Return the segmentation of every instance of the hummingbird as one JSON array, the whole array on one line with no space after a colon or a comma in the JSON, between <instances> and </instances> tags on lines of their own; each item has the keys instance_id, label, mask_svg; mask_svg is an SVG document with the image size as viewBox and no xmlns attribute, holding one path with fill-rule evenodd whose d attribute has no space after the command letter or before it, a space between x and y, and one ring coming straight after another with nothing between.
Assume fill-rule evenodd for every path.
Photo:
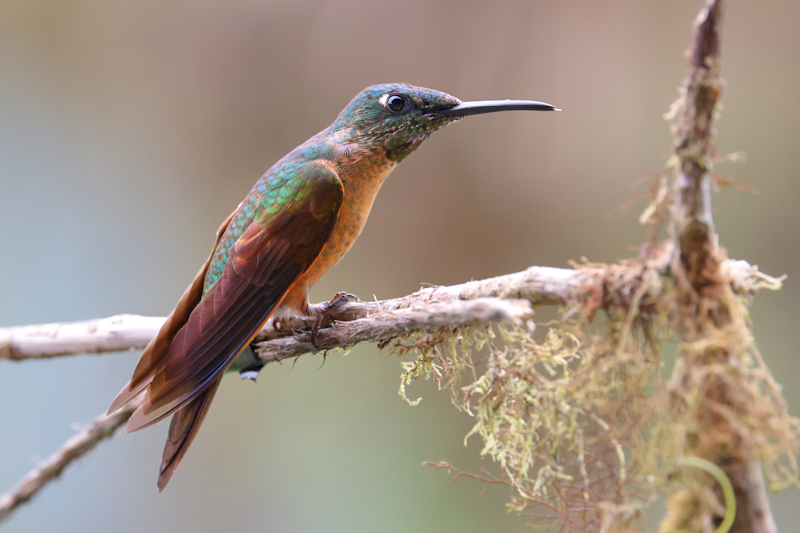
<instances>
[{"instance_id":1,"label":"hummingbird","mask_svg":"<svg viewBox=\"0 0 800 533\"><path fill-rule=\"evenodd\" d=\"M317 328L326 310L326 304L309 304L308 289L342 258L362 231L379 188L394 168L437 130L470 115L509 110L559 110L548 103L523 100L505 100L464 102L446 93L403 83L373 85L360 92L327 128L305 141L273 165L257 182L246 197L218 228L214 249L157 334L145 349L132 377L113 402L109 414L142 395L141 403L127 422L127 432L137 431L172 415L158 479L159 493L165 488L201 426L221 382L222 376L276 311L316 319Z\"/></svg>"}]
</instances>

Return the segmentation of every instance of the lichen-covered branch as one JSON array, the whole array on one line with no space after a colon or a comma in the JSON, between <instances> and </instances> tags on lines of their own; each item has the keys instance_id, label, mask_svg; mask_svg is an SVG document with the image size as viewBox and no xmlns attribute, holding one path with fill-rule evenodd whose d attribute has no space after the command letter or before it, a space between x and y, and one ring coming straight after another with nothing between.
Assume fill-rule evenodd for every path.
<instances>
[{"instance_id":1,"label":"lichen-covered branch","mask_svg":"<svg viewBox=\"0 0 800 533\"><path fill-rule=\"evenodd\" d=\"M709 0L695 22L690 74L671 113L676 146L672 164L675 172L675 191L671 234L677 244L671 266L675 277L679 336L683 341L679 355L683 364L678 366L669 386L673 396L674 424L684 429L683 454L701 456L721 467L733 485L738 512L730 532L771 533L776 531L765 491L759 460L764 451L765 433L781 434L790 430L772 422L771 413L786 411L782 399L769 391L773 383L754 347L742 302L734 297L725 278L724 253L718 245L711 212L711 169L714 158L713 122L724 84L720 77L720 35L724 4L723 0ZM685 515L679 523L681 528L707 527L720 512L711 505L702 504L692 507L672 505L664 524L674 522L677 514ZM684 497L680 492L671 502Z\"/></svg>"},{"instance_id":2,"label":"lichen-covered branch","mask_svg":"<svg viewBox=\"0 0 800 533\"><path fill-rule=\"evenodd\" d=\"M268 363L314 351L348 347L364 341L378 342L413 332L427 332L443 328L458 328L479 324L497 323L522 324L532 320L533 312L530 303L524 300L504 300L496 298L479 298L472 300L454 300L436 301L399 308L383 305L362 318L340 319L330 327L320 330L315 347L306 336L295 335L269 339L255 339L256 355L262 363ZM334 318L353 313L354 309L343 307L341 314L334 314ZM290 323L293 330L298 322L305 322L293 319ZM364 305L356 305L358 312L365 312Z\"/></svg>"},{"instance_id":3,"label":"lichen-covered branch","mask_svg":"<svg viewBox=\"0 0 800 533\"><path fill-rule=\"evenodd\" d=\"M5 494L0 495L0 523L10 516L18 507L32 499L44 486L58 477L67 466L89 452L103 440L111 437L118 428L125 424L128 419L139 405L139 401L134 401L115 412L99 416L87 427L64 443L60 449L38 465L20 480L14 488Z\"/></svg>"},{"instance_id":4,"label":"lichen-covered branch","mask_svg":"<svg viewBox=\"0 0 800 533\"><path fill-rule=\"evenodd\" d=\"M691 71L680 98L673 109L675 116L672 128L676 143L675 153L676 163L674 231L680 245L680 258L687 270L693 270L706 262L711 251L716 245L710 198L710 174L714 156L713 133L713 120L723 88L723 83L719 76L720 66L720 32L723 9L723 1L709 0L708 4L700 13L695 22L695 39L691 59Z\"/></svg>"},{"instance_id":5,"label":"lichen-covered branch","mask_svg":"<svg viewBox=\"0 0 800 533\"><path fill-rule=\"evenodd\" d=\"M596 266L586 265L576 269L568 269L534 266L523 271L487 279L451 286L425 288L413 294L392 300L369 302L348 302L333 312L332 317L338 321L361 319L380 313L423 306L429 303L490 297L527 299L533 307L545 305L575 305L594 295L612 301L619 301L627 297L622 294L637 289L636 279L640 277L642 266L637 263L627 262L622 264ZM14 360L39 359L88 353L92 354L143 349L159 330L165 317L147 317L127 314L86 321L0 328L0 359ZM732 289L738 294L752 294L763 288L776 289L780 287L780 280L761 273L756 266L740 260L727 260L724 265ZM670 248L664 248L663 252L650 262L650 268L664 276L669 268ZM255 340L264 341L291 335L287 329L276 331L270 321ZM322 330L321 337L329 344L333 338L340 337L343 345L350 334L337 329L332 331ZM306 343L293 349L295 355L312 351L312 347ZM288 324L295 329L308 329L312 324L293 321ZM371 326L369 322L360 322L357 327L368 333Z\"/></svg>"}]
</instances>

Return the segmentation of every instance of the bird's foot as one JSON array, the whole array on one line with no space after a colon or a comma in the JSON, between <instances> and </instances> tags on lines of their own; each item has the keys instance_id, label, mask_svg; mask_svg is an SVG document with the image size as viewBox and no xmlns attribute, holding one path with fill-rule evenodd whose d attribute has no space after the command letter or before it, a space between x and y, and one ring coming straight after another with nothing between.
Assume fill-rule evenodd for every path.
<instances>
[{"instance_id":1,"label":"bird's foot","mask_svg":"<svg viewBox=\"0 0 800 533\"><path fill-rule=\"evenodd\" d=\"M323 326L327 327L335 322L331 315L336 315L345 304L355 302L360 302L360 299L355 295L345 292L338 292L331 301L318 304L309 304L309 315L316 318L315 322L310 332L306 331L295 331L296 336L301 340L311 343L315 349L320 349L319 338L319 333Z\"/></svg>"}]
</instances>

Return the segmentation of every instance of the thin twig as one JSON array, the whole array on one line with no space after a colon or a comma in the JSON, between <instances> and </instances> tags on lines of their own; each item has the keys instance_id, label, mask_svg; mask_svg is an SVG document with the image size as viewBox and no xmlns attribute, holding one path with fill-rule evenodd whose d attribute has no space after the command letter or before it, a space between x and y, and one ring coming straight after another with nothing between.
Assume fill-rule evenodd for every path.
<instances>
[{"instance_id":1,"label":"thin twig","mask_svg":"<svg viewBox=\"0 0 800 533\"><path fill-rule=\"evenodd\" d=\"M37 466L21 479L13 489L0 497L0 523L10 516L18 507L29 501L46 485L57 478L67 466L89 452L103 440L111 437L118 428L125 424L128 419L138 406L139 402L135 400L114 413L99 416L87 427L65 442L61 448Z\"/></svg>"}]
</instances>

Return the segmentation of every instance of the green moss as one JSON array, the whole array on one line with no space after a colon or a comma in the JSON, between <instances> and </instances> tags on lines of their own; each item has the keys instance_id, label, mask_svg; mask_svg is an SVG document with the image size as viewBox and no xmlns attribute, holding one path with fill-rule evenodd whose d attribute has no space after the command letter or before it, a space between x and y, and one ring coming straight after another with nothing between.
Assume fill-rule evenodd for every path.
<instances>
[{"instance_id":1,"label":"green moss","mask_svg":"<svg viewBox=\"0 0 800 533\"><path fill-rule=\"evenodd\" d=\"M734 438L766 463L766 473L775 484L796 483L797 471L795 460L800 424L785 412L777 387L757 354L747 327L716 333L690 347L679 343L681 357L670 380L664 377L660 355L662 342L676 342L677 318L671 314L674 288L666 277L639 275L640 290L617 291L629 298L602 304L599 309L587 303L571 308L567 318L544 327L544 336L517 327L487 326L410 335L394 339L387 347L394 355L415 357L402 363L400 395L413 406L421 399L409 400L407 387L419 379L431 380L449 393L455 407L475 418L475 423L464 439L481 438L483 445L481 454L492 459L495 472L463 473L445 461L433 465L492 484L502 483L514 489L508 510L528 515L536 524L593 530L613 521L633 528L643 509L655 502L657 493L670 494L676 490L674 476L680 457L698 454L699 446L710 439ZM736 402L736 436L718 435L697 416L702 403L709 401L703 392L704 375L684 376L685 359L697 353L709 359L722 345L736 354L727 364L714 359L707 376L735 376L742 396ZM734 297L728 304L742 312L743 302ZM651 290L656 288L661 298L651 301Z\"/></svg>"}]
</instances>

